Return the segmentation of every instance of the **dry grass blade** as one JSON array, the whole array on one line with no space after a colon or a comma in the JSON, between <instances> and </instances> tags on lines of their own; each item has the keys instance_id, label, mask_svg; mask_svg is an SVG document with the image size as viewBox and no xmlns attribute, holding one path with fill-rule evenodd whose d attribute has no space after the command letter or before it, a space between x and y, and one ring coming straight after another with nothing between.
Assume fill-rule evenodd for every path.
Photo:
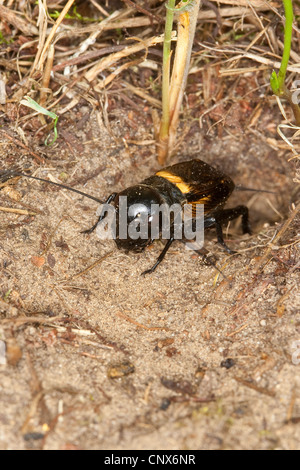
<instances>
[{"instance_id":1,"label":"dry grass blade","mask_svg":"<svg viewBox=\"0 0 300 470\"><path fill-rule=\"evenodd\" d=\"M36 213L34 212L22 209L9 208L0 206L0 211L4 212L13 213L20 215L36 215Z\"/></svg>"},{"instance_id":2,"label":"dry grass blade","mask_svg":"<svg viewBox=\"0 0 300 470\"><path fill-rule=\"evenodd\" d=\"M102 59L93 67L85 74L85 78L89 81L93 81L97 76L105 70L114 65L119 61L124 58L141 51L149 48L155 45L163 42L163 35L159 36L152 37L144 41L139 41L135 44L131 45L127 47L121 51L114 53Z\"/></svg>"},{"instance_id":3,"label":"dry grass blade","mask_svg":"<svg viewBox=\"0 0 300 470\"><path fill-rule=\"evenodd\" d=\"M67 4L64 7L53 27L48 37L41 53L41 55L37 66L37 70L42 70L43 62L44 64L44 59L50 45L53 40L56 33L60 25L64 19L67 13L71 7L75 0L68 0Z\"/></svg>"},{"instance_id":4,"label":"dry grass blade","mask_svg":"<svg viewBox=\"0 0 300 470\"><path fill-rule=\"evenodd\" d=\"M23 325L28 323L47 324L51 324L58 321L59 323L60 321L64 322L69 320L69 317L59 316L53 317L51 318L35 316L18 316L20 317L9 318L5 318L0 320L0 324L3 325L9 324L13 324L16 326Z\"/></svg>"},{"instance_id":5,"label":"dry grass blade","mask_svg":"<svg viewBox=\"0 0 300 470\"><path fill-rule=\"evenodd\" d=\"M147 16L140 16L138 17L128 18L121 21L111 21L106 23L103 28L103 31L107 31L114 30L118 28L124 28L128 29L140 27L150 26L159 22L155 19L150 18ZM243 2L240 6L236 6L221 8L218 9L219 15L224 18L229 17L242 17L246 16L250 14L249 10L249 4ZM199 21L215 19L216 15L213 10L200 10L198 14L198 19ZM264 1L258 3L255 7L257 11L268 11L270 8L270 4ZM223 3L227 3L233 5L237 5L240 3L237 1L235 2L220 2Z\"/></svg>"},{"instance_id":6,"label":"dry grass blade","mask_svg":"<svg viewBox=\"0 0 300 470\"><path fill-rule=\"evenodd\" d=\"M30 36L34 36L38 34L38 32L37 28L33 25L29 23L21 17L19 13L12 10L2 5L0 5L0 18L3 20L7 21L7 23L11 24L17 29L21 31L26 35Z\"/></svg>"},{"instance_id":7,"label":"dry grass blade","mask_svg":"<svg viewBox=\"0 0 300 470\"><path fill-rule=\"evenodd\" d=\"M260 7L270 8L270 5L273 5L274 7L278 6L278 2L271 1L271 2L264 0L251 0L251 6L255 8L262 8ZM248 0L222 0L220 3L232 5L237 5L245 7L249 7L250 5L250 1ZM215 3L219 3L219 1L217 0L210 0Z\"/></svg>"},{"instance_id":8,"label":"dry grass blade","mask_svg":"<svg viewBox=\"0 0 300 470\"><path fill-rule=\"evenodd\" d=\"M50 81L54 58L54 46L50 45L49 49L45 68L42 83L42 87L40 90L40 100L39 102L40 106L44 106L47 97L47 93L52 92L49 88Z\"/></svg>"},{"instance_id":9,"label":"dry grass blade","mask_svg":"<svg viewBox=\"0 0 300 470\"><path fill-rule=\"evenodd\" d=\"M144 100L145 100L157 108L161 109L161 101L155 98L147 93L142 89L134 86L129 83L122 80L122 82L121 82L124 87L129 90L136 95L140 97Z\"/></svg>"},{"instance_id":10,"label":"dry grass blade","mask_svg":"<svg viewBox=\"0 0 300 470\"><path fill-rule=\"evenodd\" d=\"M169 99L170 103L170 119L169 140L168 145L170 153L174 150L179 119L179 115L190 66L190 61L196 27L198 11L201 5L201 1L196 1L193 6L193 9L180 15L178 25L178 37L170 86L170 95Z\"/></svg>"}]
</instances>

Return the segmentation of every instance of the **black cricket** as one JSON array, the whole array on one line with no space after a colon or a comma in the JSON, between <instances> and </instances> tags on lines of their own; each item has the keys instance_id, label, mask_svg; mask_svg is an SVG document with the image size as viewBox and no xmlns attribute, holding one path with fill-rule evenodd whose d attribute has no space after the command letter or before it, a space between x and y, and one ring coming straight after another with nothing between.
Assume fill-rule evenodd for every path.
<instances>
[{"instance_id":1,"label":"black cricket","mask_svg":"<svg viewBox=\"0 0 300 470\"><path fill-rule=\"evenodd\" d=\"M166 204L170 206L175 203L182 205L191 204L192 209L197 204L204 204L204 229L215 227L218 243L229 253L234 253L226 244L223 237L222 225L241 216L243 233L251 233L249 222L248 209L245 205L239 205L233 208L224 209L225 204L235 188L235 185L231 178L219 170L198 159L194 159L164 168L140 183L129 187L118 193L112 193L104 202L95 197L68 186L25 174L18 171L10 171L7 179L14 176L21 176L41 181L67 189L96 201L101 204L112 204L115 208L117 215L119 210L119 196L127 196L127 205L128 209L127 220L128 225L142 213L148 215L149 225L153 214L151 208L152 204ZM117 235L115 241L118 248L128 251L139 252L143 250L155 241L151 238L145 239L139 238L135 240L128 238L124 239L118 238L118 218L117 221ZM151 268L142 273L142 275L152 273L162 261L175 239L170 226L170 236L155 263ZM81 233L92 233L100 222L107 216L104 212L92 227ZM235 189L253 190L248 188L237 188Z\"/></svg>"}]
</instances>

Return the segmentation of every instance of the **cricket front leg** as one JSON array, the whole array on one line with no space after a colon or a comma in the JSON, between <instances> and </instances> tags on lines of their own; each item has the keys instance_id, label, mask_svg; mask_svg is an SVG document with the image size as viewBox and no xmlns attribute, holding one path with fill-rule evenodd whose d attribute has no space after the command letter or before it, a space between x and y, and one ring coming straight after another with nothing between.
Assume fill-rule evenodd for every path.
<instances>
[{"instance_id":1,"label":"cricket front leg","mask_svg":"<svg viewBox=\"0 0 300 470\"><path fill-rule=\"evenodd\" d=\"M150 269L143 272L142 275L153 273L154 271L160 263L161 263L170 247L174 240L174 239L172 236L167 242L163 250L157 259L156 263Z\"/></svg>"},{"instance_id":2,"label":"cricket front leg","mask_svg":"<svg viewBox=\"0 0 300 470\"><path fill-rule=\"evenodd\" d=\"M81 231L81 233L88 234L92 233L96 228L99 223L105 218L107 213L105 211L103 215L103 212L102 212L100 216L98 218L95 224L90 228L83 231ZM112 193L104 203L105 204L110 204L115 198L117 194L118 193Z\"/></svg>"}]
</instances>

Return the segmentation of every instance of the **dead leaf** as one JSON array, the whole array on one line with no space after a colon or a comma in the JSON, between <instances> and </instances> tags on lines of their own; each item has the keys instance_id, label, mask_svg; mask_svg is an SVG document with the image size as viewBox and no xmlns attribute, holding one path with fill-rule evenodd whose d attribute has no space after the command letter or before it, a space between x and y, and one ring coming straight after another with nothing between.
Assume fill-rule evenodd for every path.
<instances>
[{"instance_id":1,"label":"dead leaf","mask_svg":"<svg viewBox=\"0 0 300 470\"><path fill-rule=\"evenodd\" d=\"M31 262L34 266L39 267L39 268L43 266L45 262L45 258L44 257L32 256L31 258Z\"/></svg>"},{"instance_id":2,"label":"dead leaf","mask_svg":"<svg viewBox=\"0 0 300 470\"><path fill-rule=\"evenodd\" d=\"M9 365L16 366L22 357L22 351L19 345L15 339L14 338L10 338L6 340L6 356L7 362Z\"/></svg>"}]
</instances>

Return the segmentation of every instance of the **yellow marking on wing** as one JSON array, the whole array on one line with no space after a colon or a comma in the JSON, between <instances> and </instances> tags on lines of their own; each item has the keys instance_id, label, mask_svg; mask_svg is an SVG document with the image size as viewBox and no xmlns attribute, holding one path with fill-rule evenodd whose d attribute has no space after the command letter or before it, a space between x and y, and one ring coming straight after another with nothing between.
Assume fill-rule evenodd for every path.
<instances>
[{"instance_id":1,"label":"yellow marking on wing","mask_svg":"<svg viewBox=\"0 0 300 470\"><path fill-rule=\"evenodd\" d=\"M195 201L187 203L190 204L192 207L192 213L193 217L196 216L196 207L194 207L198 204L204 204L205 207L205 202L209 201L212 198L209 196L207 196ZM207 208L206 211L204 206L204 213L208 212Z\"/></svg>"},{"instance_id":2,"label":"yellow marking on wing","mask_svg":"<svg viewBox=\"0 0 300 470\"><path fill-rule=\"evenodd\" d=\"M177 188L184 194L185 194L189 193L191 189L190 185L184 182L181 177L170 172L163 170L156 173L156 176L159 176L163 178L176 185Z\"/></svg>"},{"instance_id":3,"label":"yellow marking on wing","mask_svg":"<svg viewBox=\"0 0 300 470\"><path fill-rule=\"evenodd\" d=\"M193 201L189 203L191 204L205 204L205 202L210 200L211 198L211 196L207 196L205 197L204 197L196 201Z\"/></svg>"}]
</instances>

